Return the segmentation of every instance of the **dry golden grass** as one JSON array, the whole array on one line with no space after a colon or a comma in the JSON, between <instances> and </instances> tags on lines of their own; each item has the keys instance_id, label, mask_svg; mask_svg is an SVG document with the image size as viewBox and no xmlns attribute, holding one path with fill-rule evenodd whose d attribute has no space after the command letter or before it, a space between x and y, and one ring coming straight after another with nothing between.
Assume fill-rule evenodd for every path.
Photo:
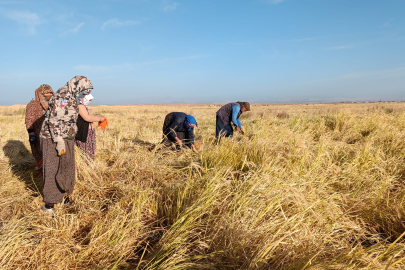
<instances>
[{"instance_id":1,"label":"dry golden grass","mask_svg":"<svg viewBox=\"0 0 405 270\"><path fill-rule=\"evenodd\" d=\"M405 150L405 104L330 104L308 105L288 105L252 106L253 111L241 116L248 135L222 141L220 145L213 144L215 129L215 112L219 108L207 105L145 106L95 106L92 110L109 118L110 127L104 132L97 129L97 148L96 161L88 167L79 151L77 157L78 173L73 206L58 206L54 219L40 213L42 178L33 172L34 167L24 126L24 107L0 107L0 269L405 269L405 212L404 208ZM172 152L150 147L161 141L161 130L164 116L171 111L183 111L195 115L199 124L196 134L199 152Z\"/></svg>"}]
</instances>

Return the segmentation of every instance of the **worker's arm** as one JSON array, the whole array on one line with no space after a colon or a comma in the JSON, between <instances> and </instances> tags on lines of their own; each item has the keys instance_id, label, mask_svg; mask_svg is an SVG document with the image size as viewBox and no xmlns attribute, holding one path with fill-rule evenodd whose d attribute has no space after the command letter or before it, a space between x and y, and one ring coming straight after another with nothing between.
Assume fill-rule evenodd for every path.
<instances>
[{"instance_id":1,"label":"worker's arm","mask_svg":"<svg viewBox=\"0 0 405 270\"><path fill-rule=\"evenodd\" d=\"M194 128L188 131L188 140L191 144L191 149L194 150Z\"/></svg>"},{"instance_id":2,"label":"worker's arm","mask_svg":"<svg viewBox=\"0 0 405 270\"><path fill-rule=\"evenodd\" d=\"M177 136L174 138L179 145L180 146L182 146L182 142Z\"/></svg>"},{"instance_id":3,"label":"worker's arm","mask_svg":"<svg viewBox=\"0 0 405 270\"><path fill-rule=\"evenodd\" d=\"M34 114L32 111L32 104L31 102L26 106L26 110L25 121L27 131L29 134L30 135L35 135L34 128L34 124L36 120L33 116Z\"/></svg>"},{"instance_id":4,"label":"worker's arm","mask_svg":"<svg viewBox=\"0 0 405 270\"><path fill-rule=\"evenodd\" d=\"M102 116L97 116L89 114L89 113L85 106L81 104L79 106L78 104L79 112L80 116L82 117L84 121L89 122L102 122L106 119Z\"/></svg>"},{"instance_id":5,"label":"worker's arm","mask_svg":"<svg viewBox=\"0 0 405 270\"><path fill-rule=\"evenodd\" d=\"M232 108L232 121L235 126L240 129L241 127L240 119L237 118L238 115L240 111L240 106L238 105L234 105Z\"/></svg>"},{"instance_id":6,"label":"worker's arm","mask_svg":"<svg viewBox=\"0 0 405 270\"><path fill-rule=\"evenodd\" d=\"M239 118L237 118L238 115L240 111L240 106L238 105L234 105L232 108L232 121L235 126L237 131L241 131L242 126Z\"/></svg>"},{"instance_id":7,"label":"worker's arm","mask_svg":"<svg viewBox=\"0 0 405 270\"><path fill-rule=\"evenodd\" d=\"M238 125L238 126L241 130L242 129L242 125L240 119L240 118L237 119Z\"/></svg>"},{"instance_id":8,"label":"worker's arm","mask_svg":"<svg viewBox=\"0 0 405 270\"><path fill-rule=\"evenodd\" d=\"M181 146L182 146L182 142L181 141L177 136L176 130L177 128L181 123L178 118L177 119L174 115L171 121L171 124L169 128L170 131L169 132L167 135L169 138L173 139Z\"/></svg>"}]
</instances>

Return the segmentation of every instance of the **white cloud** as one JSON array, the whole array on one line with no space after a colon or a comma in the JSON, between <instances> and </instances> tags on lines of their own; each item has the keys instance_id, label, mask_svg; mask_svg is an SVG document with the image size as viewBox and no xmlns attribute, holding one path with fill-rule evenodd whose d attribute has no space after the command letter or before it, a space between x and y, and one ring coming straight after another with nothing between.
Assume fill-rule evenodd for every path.
<instances>
[{"instance_id":1,"label":"white cloud","mask_svg":"<svg viewBox=\"0 0 405 270\"><path fill-rule=\"evenodd\" d=\"M177 2L172 2L174 3L167 3L163 8L164 11L167 12L171 12L177 9L177 7L181 4Z\"/></svg>"},{"instance_id":2,"label":"white cloud","mask_svg":"<svg viewBox=\"0 0 405 270\"><path fill-rule=\"evenodd\" d=\"M113 18L115 19L110 19L103 23L101 30L104 30L108 28L115 27L129 26L136 25L140 23L139 21L130 20L122 21L117 18Z\"/></svg>"},{"instance_id":3,"label":"white cloud","mask_svg":"<svg viewBox=\"0 0 405 270\"><path fill-rule=\"evenodd\" d=\"M349 45L345 45L341 46L336 46L328 48L328 50L342 50L354 48L353 46Z\"/></svg>"},{"instance_id":4,"label":"white cloud","mask_svg":"<svg viewBox=\"0 0 405 270\"><path fill-rule=\"evenodd\" d=\"M265 2L273 4L278 4L283 2L287 0L265 0Z\"/></svg>"},{"instance_id":5,"label":"white cloud","mask_svg":"<svg viewBox=\"0 0 405 270\"><path fill-rule=\"evenodd\" d=\"M35 13L27 11L1 11L2 14L6 17L12 20L25 27L28 34L28 35L32 35L36 34L36 27L41 24L41 22L39 16Z\"/></svg>"},{"instance_id":6,"label":"white cloud","mask_svg":"<svg viewBox=\"0 0 405 270\"><path fill-rule=\"evenodd\" d=\"M81 27L86 23L83 22L81 23L74 28L70 30L68 31L71 32L75 33L79 31Z\"/></svg>"},{"instance_id":7,"label":"white cloud","mask_svg":"<svg viewBox=\"0 0 405 270\"><path fill-rule=\"evenodd\" d=\"M67 12L63 12L59 13L53 14L54 20L55 20L59 22L66 23L70 21L75 17L73 12L65 13Z\"/></svg>"},{"instance_id":8,"label":"white cloud","mask_svg":"<svg viewBox=\"0 0 405 270\"><path fill-rule=\"evenodd\" d=\"M86 24L83 22L79 24L75 27L61 34L61 36L65 36L71 33L76 33Z\"/></svg>"}]
</instances>

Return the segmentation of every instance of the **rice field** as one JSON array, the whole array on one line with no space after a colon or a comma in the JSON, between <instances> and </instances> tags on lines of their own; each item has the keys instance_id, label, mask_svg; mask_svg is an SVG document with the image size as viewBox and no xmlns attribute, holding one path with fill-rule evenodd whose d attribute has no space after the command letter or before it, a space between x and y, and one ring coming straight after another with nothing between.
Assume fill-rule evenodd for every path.
<instances>
[{"instance_id":1,"label":"rice field","mask_svg":"<svg viewBox=\"0 0 405 270\"><path fill-rule=\"evenodd\" d=\"M0 269L405 269L405 162L405 103L373 103L369 104L340 104L252 105L252 112L244 113L240 119L248 134L222 140L220 144L215 144L215 113L220 107L206 104L189 105L93 106L93 114L100 114L108 118L109 128L105 131L97 129L96 161L88 166L81 152L76 148L77 177L72 206L56 205L57 211L53 218L41 213L43 177L35 171L24 123L25 115L24 106L0 106ZM199 122L195 134L198 151L171 151L159 147L164 116L171 111L182 111L195 116Z\"/></svg>"}]
</instances>

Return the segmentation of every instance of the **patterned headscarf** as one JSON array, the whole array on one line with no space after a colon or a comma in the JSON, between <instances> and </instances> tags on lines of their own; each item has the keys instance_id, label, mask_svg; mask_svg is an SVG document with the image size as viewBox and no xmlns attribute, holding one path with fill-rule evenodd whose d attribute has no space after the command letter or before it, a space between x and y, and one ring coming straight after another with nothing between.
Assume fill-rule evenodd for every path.
<instances>
[{"instance_id":1,"label":"patterned headscarf","mask_svg":"<svg viewBox=\"0 0 405 270\"><path fill-rule=\"evenodd\" d=\"M78 115L78 110L76 98L80 92L94 88L91 82L86 76L75 76L56 92L49 102L50 111L45 120L43 129L46 130L46 126L49 126L49 131L51 136L54 141L58 141L60 137L65 138L74 138L77 131L76 123ZM48 135L44 133L43 138L47 138Z\"/></svg>"},{"instance_id":2,"label":"patterned headscarf","mask_svg":"<svg viewBox=\"0 0 405 270\"><path fill-rule=\"evenodd\" d=\"M45 94L50 93L54 94L54 92L50 86L46 84L42 84L39 88L36 89L35 94L35 100L40 103L44 111L47 111L48 107L48 102L49 102L44 96Z\"/></svg>"},{"instance_id":3,"label":"patterned headscarf","mask_svg":"<svg viewBox=\"0 0 405 270\"><path fill-rule=\"evenodd\" d=\"M79 93L88 89L92 89L93 87L91 82L88 78L84 76L78 75L73 78L69 81L62 87L61 87L51 99L48 103L56 104L54 105L63 107L67 106L76 105L76 97Z\"/></svg>"}]
</instances>

